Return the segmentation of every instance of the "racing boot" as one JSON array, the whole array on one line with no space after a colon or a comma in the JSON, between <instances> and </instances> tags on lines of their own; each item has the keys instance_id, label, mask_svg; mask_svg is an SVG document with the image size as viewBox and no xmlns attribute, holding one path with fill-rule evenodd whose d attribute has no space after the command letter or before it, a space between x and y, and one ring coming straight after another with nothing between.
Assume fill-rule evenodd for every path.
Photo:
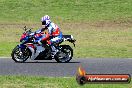
<instances>
[{"instance_id":1,"label":"racing boot","mask_svg":"<svg viewBox=\"0 0 132 88\"><path fill-rule=\"evenodd\" d=\"M53 59L54 57L59 50L54 46L51 46L51 50L52 48L51 55Z\"/></svg>"}]
</instances>

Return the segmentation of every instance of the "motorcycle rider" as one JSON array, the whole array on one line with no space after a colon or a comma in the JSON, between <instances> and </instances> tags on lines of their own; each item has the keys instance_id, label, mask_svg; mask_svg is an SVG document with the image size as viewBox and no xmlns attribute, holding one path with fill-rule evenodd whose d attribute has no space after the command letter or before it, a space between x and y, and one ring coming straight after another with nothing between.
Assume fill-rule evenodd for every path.
<instances>
[{"instance_id":1,"label":"motorcycle rider","mask_svg":"<svg viewBox=\"0 0 132 88\"><path fill-rule=\"evenodd\" d=\"M53 57L58 51L58 49L53 45L62 41L62 31L61 33L60 29L55 23L51 22L50 17L47 15L46 15L42 17L41 19L42 25L42 29L41 27L40 32L44 32L42 31L48 30L48 34L46 34L46 36L42 38L42 39L37 42L41 45L42 45L44 41L48 40L49 38L48 44L51 46L52 52Z\"/></svg>"}]
</instances>

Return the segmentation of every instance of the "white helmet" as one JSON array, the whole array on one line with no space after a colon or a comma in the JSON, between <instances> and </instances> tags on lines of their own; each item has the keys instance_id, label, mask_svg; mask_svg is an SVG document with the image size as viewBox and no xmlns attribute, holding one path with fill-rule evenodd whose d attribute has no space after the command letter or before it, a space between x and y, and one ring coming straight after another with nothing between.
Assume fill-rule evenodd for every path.
<instances>
[{"instance_id":1,"label":"white helmet","mask_svg":"<svg viewBox=\"0 0 132 88\"><path fill-rule=\"evenodd\" d=\"M41 19L42 25L48 26L51 22L50 17L47 15L43 16Z\"/></svg>"}]
</instances>

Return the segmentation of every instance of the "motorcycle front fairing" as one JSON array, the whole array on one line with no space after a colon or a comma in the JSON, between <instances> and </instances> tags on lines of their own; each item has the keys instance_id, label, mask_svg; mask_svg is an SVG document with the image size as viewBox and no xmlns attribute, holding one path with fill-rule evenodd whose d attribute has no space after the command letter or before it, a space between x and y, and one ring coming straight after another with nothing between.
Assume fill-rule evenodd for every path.
<instances>
[{"instance_id":1,"label":"motorcycle front fairing","mask_svg":"<svg viewBox=\"0 0 132 88\"><path fill-rule=\"evenodd\" d=\"M30 51L30 55L31 53L30 58L31 60L35 60L37 56L39 56L40 53L46 50L45 49L45 48L41 46L39 46L36 44L31 43L27 43L25 44L19 44L18 46L21 50L22 51L24 49L28 48Z\"/></svg>"},{"instance_id":2,"label":"motorcycle front fairing","mask_svg":"<svg viewBox=\"0 0 132 88\"><path fill-rule=\"evenodd\" d=\"M29 59L34 60L43 50L44 52L45 48L41 46L39 46L36 44L31 44L27 43L26 45L30 50L32 53L31 58Z\"/></svg>"}]
</instances>

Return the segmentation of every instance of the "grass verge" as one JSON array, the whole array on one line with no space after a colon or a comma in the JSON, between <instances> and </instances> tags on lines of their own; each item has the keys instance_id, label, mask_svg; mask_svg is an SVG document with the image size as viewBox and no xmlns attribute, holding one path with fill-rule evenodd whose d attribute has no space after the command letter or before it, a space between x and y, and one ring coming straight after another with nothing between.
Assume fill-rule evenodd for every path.
<instances>
[{"instance_id":1,"label":"grass verge","mask_svg":"<svg viewBox=\"0 0 132 88\"><path fill-rule=\"evenodd\" d=\"M0 3L0 21L2 22L6 21L4 22L24 22L39 22L41 17L46 14L51 15L49 16L53 17L53 20L66 21L74 21L72 22L80 21L78 22L87 21L93 21L104 20L123 19L131 19L132 17L132 10L131 12L132 6L132 1L130 0L20 0L1 0Z\"/></svg>"},{"instance_id":2,"label":"grass verge","mask_svg":"<svg viewBox=\"0 0 132 88\"><path fill-rule=\"evenodd\" d=\"M61 28L64 34L72 34L75 38L77 40L76 44L76 48L74 48L74 57L81 58L85 57L90 58L131 58L132 56L131 51L132 53L132 29L131 31L132 25L131 27L132 21L132 10L131 12L132 6L132 0L20 0L0 0L0 52L0 56L10 56L10 54L13 48L19 42L19 38L22 32L21 27L29 23L31 27L37 28L41 25L36 22L40 22L40 18L47 13L50 17L51 15L51 20L58 24Z\"/></svg>"},{"instance_id":3,"label":"grass verge","mask_svg":"<svg viewBox=\"0 0 132 88\"><path fill-rule=\"evenodd\" d=\"M82 86L78 84L77 83L74 77L64 78L66 77L47 77L31 76L0 76L0 88L98 88L96 87L101 88L132 88L132 83L128 84L86 84Z\"/></svg>"},{"instance_id":4,"label":"grass verge","mask_svg":"<svg viewBox=\"0 0 132 88\"><path fill-rule=\"evenodd\" d=\"M88 58L131 58L132 56L131 51L132 53L132 35L131 24L127 23L109 22L99 22L97 23L64 23L60 24L58 23L60 27L62 30L63 34L72 34L77 41L76 42L76 47L72 49L74 50L74 57L79 58L83 58L81 57ZM19 45L19 40L22 33L23 32L22 27L24 27L25 24L9 24L2 24L4 25L0 25L1 28L0 33L0 56L10 56L12 50L18 43ZM33 23L31 24L26 24L30 27L33 27L35 31L40 25L41 24L35 23ZM73 47L73 45L67 42L62 44L69 44Z\"/></svg>"}]
</instances>

